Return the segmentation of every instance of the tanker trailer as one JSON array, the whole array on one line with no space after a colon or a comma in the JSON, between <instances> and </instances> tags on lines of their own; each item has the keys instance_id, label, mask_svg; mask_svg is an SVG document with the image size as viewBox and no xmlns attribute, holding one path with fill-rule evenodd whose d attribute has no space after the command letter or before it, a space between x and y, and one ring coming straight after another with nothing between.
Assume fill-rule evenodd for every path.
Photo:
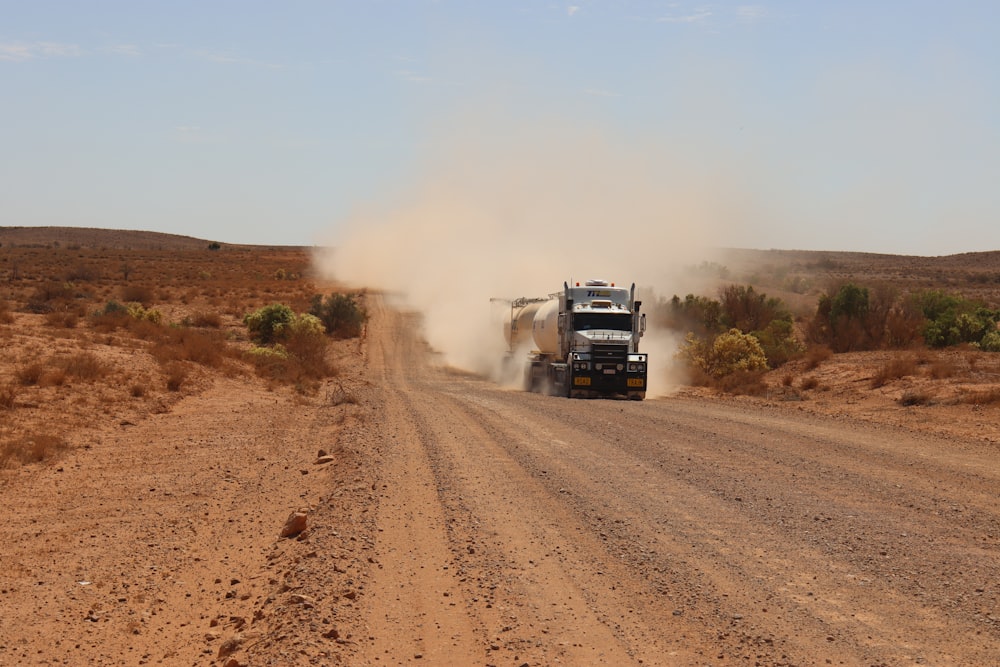
<instances>
[{"instance_id":1,"label":"tanker trailer","mask_svg":"<svg viewBox=\"0 0 1000 667\"><path fill-rule=\"evenodd\" d=\"M645 315L640 313L641 301L635 300L635 284L629 290L602 280L591 280L571 287L565 282L563 291L551 294L546 298L521 298L510 301L511 310L504 324L505 337L511 355L528 348L524 383L527 390L562 396L585 398L621 396L640 401L646 396L648 356L639 352L639 340L645 332Z\"/></svg>"}]
</instances>

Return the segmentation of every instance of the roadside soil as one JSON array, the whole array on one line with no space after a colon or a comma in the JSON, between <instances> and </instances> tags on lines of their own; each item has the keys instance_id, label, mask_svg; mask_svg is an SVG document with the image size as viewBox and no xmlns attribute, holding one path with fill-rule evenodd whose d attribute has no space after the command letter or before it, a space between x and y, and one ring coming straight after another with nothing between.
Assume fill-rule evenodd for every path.
<instances>
[{"instance_id":1,"label":"roadside soil","mask_svg":"<svg viewBox=\"0 0 1000 667\"><path fill-rule=\"evenodd\" d=\"M341 373L311 399L247 378L220 378L163 412L105 434L48 466L30 466L3 472L0 664L322 665L327 664L990 665L1000 653L1000 516L995 501L1000 482L996 445L983 440L800 410L804 402L686 396L641 402L574 401L502 389L476 377L441 368L417 334L416 316L399 313L372 296L367 339L339 347ZM307 514L308 529L294 538L278 537L287 516L298 509ZM318 464L320 448L334 458Z\"/></svg>"}]
</instances>

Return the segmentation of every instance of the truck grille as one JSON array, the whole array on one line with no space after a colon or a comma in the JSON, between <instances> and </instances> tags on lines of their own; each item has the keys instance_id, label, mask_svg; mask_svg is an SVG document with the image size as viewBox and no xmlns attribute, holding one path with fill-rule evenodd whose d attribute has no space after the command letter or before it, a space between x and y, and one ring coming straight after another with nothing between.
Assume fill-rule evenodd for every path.
<instances>
[{"instance_id":1,"label":"truck grille","mask_svg":"<svg viewBox=\"0 0 1000 667\"><path fill-rule=\"evenodd\" d=\"M609 362L618 363L625 363L627 359L628 349L627 345L598 344L594 343L592 347L592 361L595 363Z\"/></svg>"}]
</instances>

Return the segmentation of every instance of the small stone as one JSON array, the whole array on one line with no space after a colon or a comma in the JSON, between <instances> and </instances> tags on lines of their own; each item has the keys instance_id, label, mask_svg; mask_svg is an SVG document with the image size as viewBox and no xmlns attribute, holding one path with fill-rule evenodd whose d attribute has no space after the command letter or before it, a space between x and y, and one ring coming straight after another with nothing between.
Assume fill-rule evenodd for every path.
<instances>
[{"instance_id":1,"label":"small stone","mask_svg":"<svg viewBox=\"0 0 1000 667\"><path fill-rule=\"evenodd\" d=\"M229 656L237 650L238 650L242 642L242 638L238 636L226 640L220 645L217 656L220 660ZM230 664L227 661L226 665Z\"/></svg>"},{"instance_id":2,"label":"small stone","mask_svg":"<svg viewBox=\"0 0 1000 667\"><path fill-rule=\"evenodd\" d=\"M289 601L293 604L303 605L302 606L307 609L313 608L315 605L315 601L308 596L300 594L293 594L289 597Z\"/></svg>"},{"instance_id":3,"label":"small stone","mask_svg":"<svg viewBox=\"0 0 1000 667\"><path fill-rule=\"evenodd\" d=\"M294 537L306 530L307 520L306 512L296 511L289 516L280 534L281 537Z\"/></svg>"},{"instance_id":4,"label":"small stone","mask_svg":"<svg viewBox=\"0 0 1000 667\"><path fill-rule=\"evenodd\" d=\"M323 455L319 456L315 462L316 465L327 464L335 461L335 457L330 455Z\"/></svg>"}]
</instances>

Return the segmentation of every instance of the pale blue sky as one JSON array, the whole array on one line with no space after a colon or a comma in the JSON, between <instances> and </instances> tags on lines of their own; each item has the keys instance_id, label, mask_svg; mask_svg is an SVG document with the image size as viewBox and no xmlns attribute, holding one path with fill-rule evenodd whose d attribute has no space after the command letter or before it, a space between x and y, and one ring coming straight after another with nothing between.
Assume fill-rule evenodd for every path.
<instances>
[{"instance_id":1,"label":"pale blue sky","mask_svg":"<svg viewBox=\"0 0 1000 667\"><path fill-rule=\"evenodd\" d=\"M457 169L475 172L498 151L558 167L560 146L594 139L614 148L614 167L595 150L580 182L612 199L640 169L650 181L686 185L684 210L662 210L672 223L716 230L717 243L724 246L853 250L930 255L1000 248L1000 3L986 1L668 2L614 0L460 2L455 0L324 2L320 1L0 0L0 225L62 225L146 229L244 243L305 244L331 240L362 211L390 210ZM607 221L616 234L629 234L629 203L623 202L621 219ZM559 144L545 145L549 129L560 135ZM577 152L564 169L581 170ZM661 213L644 211L644 225Z\"/></svg>"}]
</instances>

